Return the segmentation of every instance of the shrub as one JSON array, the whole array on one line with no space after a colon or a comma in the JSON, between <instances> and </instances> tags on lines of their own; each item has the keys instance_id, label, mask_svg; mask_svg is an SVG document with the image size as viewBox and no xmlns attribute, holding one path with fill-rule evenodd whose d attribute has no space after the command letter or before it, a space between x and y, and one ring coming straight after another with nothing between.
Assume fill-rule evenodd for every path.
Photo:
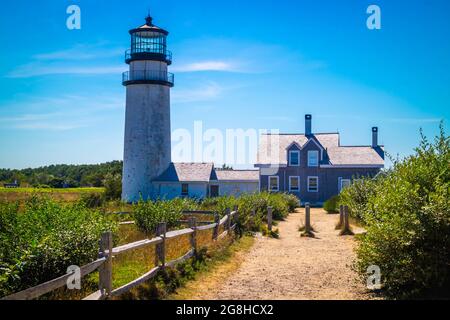
<instances>
[{"instance_id":1,"label":"shrub","mask_svg":"<svg viewBox=\"0 0 450 320\"><path fill-rule=\"evenodd\" d=\"M264 192L262 195L267 197L267 205L273 208L272 215L273 213L273 219L278 220L282 220L287 217L290 212L288 203L286 200L285 195L276 193L268 193L264 194Z\"/></svg>"},{"instance_id":2,"label":"shrub","mask_svg":"<svg viewBox=\"0 0 450 320\"><path fill-rule=\"evenodd\" d=\"M67 267L71 265L81 266L96 259L98 255L98 245L101 234L107 230L115 231L117 227L114 223L109 221L99 213L88 209L80 203L73 205L63 205L46 198L34 196L25 203L24 211L19 213L19 206L15 204L0 204L0 296L4 296L39 284L66 273Z\"/></svg>"},{"instance_id":3,"label":"shrub","mask_svg":"<svg viewBox=\"0 0 450 320\"><path fill-rule=\"evenodd\" d=\"M97 208L102 207L105 203L105 195L102 193L95 192L91 193L85 193L81 195L80 202L82 204L86 207L89 208Z\"/></svg>"},{"instance_id":4,"label":"shrub","mask_svg":"<svg viewBox=\"0 0 450 320\"><path fill-rule=\"evenodd\" d=\"M338 213L339 211L339 203L340 199L338 195L336 195L324 202L323 209L329 213Z\"/></svg>"},{"instance_id":5,"label":"shrub","mask_svg":"<svg viewBox=\"0 0 450 320\"><path fill-rule=\"evenodd\" d=\"M300 202L296 195L289 194L285 193L284 192L283 197L287 203L289 208L289 212L291 212L295 211L296 208L300 207Z\"/></svg>"},{"instance_id":6,"label":"shrub","mask_svg":"<svg viewBox=\"0 0 450 320\"><path fill-rule=\"evenodd\" d=\"M216 211L221 215L225 214L226 209L228 209L228 208L232 210L234 206L239 204L238 199L233 196L224 196L220 197L212 198L208 199L204 199L201 204L200 207L201 210Z\"/></svg>"},{"instance_id":7,"label":"shrub","mask_svg":"<svg viewBox=\"0 0 450 320\"><path fill-rule=\"evenodd\" d=\"M239 208L239 230L247 230L256 232L261 230L263 222L267 220L267 210L268 206L273 206L273 220L282 220L299 205L299 200L295 196L284 194L272 193L262 192L264 193L244 194L240 197L226 196L205 199L200 202L190 199L176 199L168 201L141 201L133 207L134 216L138 227L143 231L149 233L153 233L158 223L163 222L167 223L168 228L174 227L178 225L178 221L182 219L182 211L187 210L198 210L215 211L222 217L228 208L232 210L236 204ZM255 216L252 216L252 210L255 210Z\"/></svg>"},{"instance_id":8,"label":"shrub","mask_svg":"<svg viewBox=\"0 0 450 320\"><path fill-rule=\"evenodd\" d=\"M122 178L120 174L107 174L103 182L105 189L105 196L106 200L112 200L121 199L122 189Z\"/></svg>"},{"instance_id":9,"label":"shrub","mask_svg":"<svg viewBox=\"0 0 450 320\"><path fill-rule=\"evenodd\" d=\"M388 296L399 298L423 296L431 291L437 292L445 288L449 289L450 281L450 169L449 137L445 135L442 124L440 135L430 144L422 134L422 142L413 155L401 161L394 162L393 168L382 177L374 180L364 180L345 189L343 193L342 201L349 201L352 211L362 218L367 230L366 235L362 237L357 250L357 260L354 266L363 278L367 277L366 270L371 264L381 267L383 287Z\"/></svg>"},{"instance_id":10,"label":"shrub","mask_svg":"<svg viewBox=\"0 0 450 320\"><path fill-rule=\"evenodd\" d=\"M165 222L167 223L167 228L171 228L178 225L178 221L182 219L182 211L187 210L195 210L198 205L195 200L178 198L173 200L167 201L160 200L156 201L139 201L137 204L133 205L134 218L139 229L147 233L154 233L158 223Z\"/></svg>"}]
</instances>

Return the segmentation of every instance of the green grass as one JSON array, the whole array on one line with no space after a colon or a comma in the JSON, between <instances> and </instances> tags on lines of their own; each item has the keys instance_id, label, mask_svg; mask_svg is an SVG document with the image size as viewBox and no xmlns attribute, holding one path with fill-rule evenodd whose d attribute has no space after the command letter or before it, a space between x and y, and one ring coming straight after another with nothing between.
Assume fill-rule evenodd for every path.
<instances>
[{"instance_id":1,"label":"green grass","mask_svg":"<svg viewBox=\"0 0 450 320\"><path fill-rule=\"evenodd\" d=\"M54 200L60 202L69 202L67 203L78 201L84 195L94 193L104 193L104 188L68 188L64 189L50 188L8 188L0 187L0 201L7 202L23 202L30 198L31 196L36 194L48 196Z\"/></svg>"},{"instance_id":2,"label":"green grass","mask_svg":"<svg viewBox=\"0 0 450 320\"><path fill-rule=\"evenodd\" d=\"M81 193L79 194L86 193L94 193L92 192L102 193L105 191L104 188L96 188L92 187L80 188L28 188L8 188L0 187L0 193L26 193L30 194L35 193Z\"/></svg>"}]
</instances>

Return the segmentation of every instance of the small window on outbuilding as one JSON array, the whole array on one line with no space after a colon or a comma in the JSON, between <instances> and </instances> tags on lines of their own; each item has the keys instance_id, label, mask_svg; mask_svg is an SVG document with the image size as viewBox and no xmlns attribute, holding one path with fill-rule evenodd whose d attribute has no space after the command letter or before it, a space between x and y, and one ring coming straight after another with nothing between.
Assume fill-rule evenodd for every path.
<instances>
[{"instance_id":1,"label":"small window on outbuilding","mask_svg":"<svg viewBox=\"0 0 450 320\"><path fill-rule=\"evenodd\" d=\"M181 187L181 195L184 196L188 196L189 194L189 184L182 184Z\"/></svg>"}]
</instances>

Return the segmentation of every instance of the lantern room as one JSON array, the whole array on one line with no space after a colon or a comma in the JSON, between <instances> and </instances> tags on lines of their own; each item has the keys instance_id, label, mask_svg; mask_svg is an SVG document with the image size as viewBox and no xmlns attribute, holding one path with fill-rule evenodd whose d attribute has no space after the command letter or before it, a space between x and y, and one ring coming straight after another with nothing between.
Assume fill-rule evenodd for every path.
<instances>
[{"instance_id":1,"label":"lantern room","mask_svg":"<svg viewBox=\"0 0 450 320\"><path fill-rule=\"evenodd\" d=\"M172 61L172 56L171 52L167 50L166 38L168 34L167 31L154 25L151 17L148 16L144 25L135 29L130 30L131 40L131 49L127 50L125 59L128 64L133 61L140 60L145 60L162 61L170 65Z\"/></svg>"}]
</instances>

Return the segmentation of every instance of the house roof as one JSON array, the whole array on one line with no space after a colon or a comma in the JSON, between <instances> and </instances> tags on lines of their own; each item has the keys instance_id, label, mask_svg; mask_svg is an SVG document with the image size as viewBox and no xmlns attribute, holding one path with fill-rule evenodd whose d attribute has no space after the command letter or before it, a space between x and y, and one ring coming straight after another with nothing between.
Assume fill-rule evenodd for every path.
<instances>
[{"instance_id":1,"label":"house roof","mask_svg":"<svg viewBox=\"0 0 450 320\"><path fill-rule=\"evenodd\" d=\"M303 134L266 134L261 136L257 158L257 165L287 165L286 149L294 143L302 148L307 144L309 140L315 138L322 146L327 153L329 158L329 165L377 165L381 166L384 165L384 159L382 156L383 152L381 147L375 149L370 146L340 146L340 140L339 133L318 133L311 136L307 136Z\"/></svg>"},{"instance_id":2,"label":"house roof","mask_svg":"<svg viewBox=\"0 0 450 320\"><path fill-rule=\"evenodd\" d=\"M379 151L375 149L370 146L359 146L353 147L341 146L341 147L328 148L328 153L330 160L330 165L375 165L384 166L384 159L380 156Z\"/></svg>"},{"instance_id":3,"label":"house roof","mask_svg":"<svg viewBox=\"0 0 450 320\"><path fill-rule=\"evenodd\" d=\"M257 182L259 179L259 171L255 170L225 170L215 169L218 182L219 181L226 181L230 182L235 181L240 181Z\"/></svg>"},{"instance_id":4,"label":"house roof","mask_svg":"<svg viewBox=\"0 0 450 320\"><path fill-rule=\"evenodd\" d=\"M215 179L215 176L213 172L214 164L212 163L172 163L167 170L156 179L153 181L166 182L208 182L212 179Z\"/></svg>"},{"instance_id":5,"label":"house roof","mask_svg":"<svg viewBox=\"0 0 450 320\"><path fill-rule=\"evenodd\" d=\"M242 181L254 182L259 180L259 171L255 170L226 170L214 169L214 163L172 163L167 170L156 179L153 181L160 182L199 182L222 181L237 181L244 182Z\"/></svg>"}]
</instances>

